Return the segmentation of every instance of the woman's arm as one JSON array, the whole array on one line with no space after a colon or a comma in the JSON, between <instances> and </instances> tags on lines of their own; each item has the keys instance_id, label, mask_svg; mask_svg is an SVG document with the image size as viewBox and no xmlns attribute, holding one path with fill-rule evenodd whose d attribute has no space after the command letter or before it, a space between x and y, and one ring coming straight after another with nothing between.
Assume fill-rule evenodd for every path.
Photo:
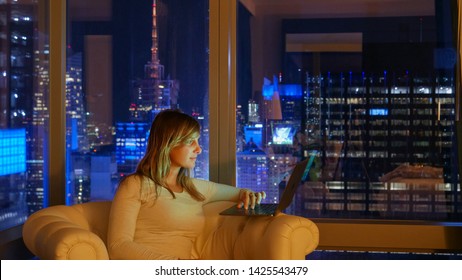
<instances>
[{"instance_id":1,"label":"woman's arm","mask_svg":"<svg viewBox=\"0 0 462 280\"><path fill-rule=\"evenodd\" d=\"M216 183L207 181L202 181L209 185L213 190L209 201L233 201L238 203L238 207L243 207L247 209L248 207L253 208L255 204L259 204L266 196L266 192L253 192L252 190L243 188L239 188L223 184Z\"/></svg>"},{"instance_id":2,"label":"woman's arm","mask_svg":"<svg viewBox=\"0 0 462 280\"><path fill-rule=\"evenodd\" d=\"M149 248L141 244L134 242L134 238L137 220L141 205L140 195L141 183L141 179L137 176L130 176L121 183L112 202L108 228L108 237L107 241L109 254L110 259L125 259L129 260L134 259L178 259L178 257L158 254Z\"/></svg>"}]
</instances>

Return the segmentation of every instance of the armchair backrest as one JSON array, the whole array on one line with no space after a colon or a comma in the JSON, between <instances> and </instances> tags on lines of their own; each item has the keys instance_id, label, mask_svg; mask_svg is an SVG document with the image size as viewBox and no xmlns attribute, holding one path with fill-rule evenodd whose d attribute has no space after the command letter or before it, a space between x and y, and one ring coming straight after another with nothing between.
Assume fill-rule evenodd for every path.
<instances>
[{"instance_id":1,"label":"armchair backrest","mask_svg":"<svg viewBox=\"0 0 462 280\"><path fill-rule=\"evenodd\" d=\"M70 207L74 208L86 219L88 230L89 230L97 235L107 244L107 235L108 225L110 210L112 202L110 201L98 201L94 202L90 202L82 204L77 204Z\"/></svg>"}]
</instances>

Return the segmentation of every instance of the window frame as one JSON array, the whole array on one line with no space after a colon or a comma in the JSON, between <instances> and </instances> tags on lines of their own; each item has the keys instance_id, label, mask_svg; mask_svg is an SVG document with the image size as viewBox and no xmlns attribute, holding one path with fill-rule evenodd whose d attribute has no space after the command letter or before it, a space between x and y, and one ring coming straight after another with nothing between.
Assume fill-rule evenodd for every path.
<instances>
[{"instance_id":1,"label":"window frame","mask_svg":"<svg viewBox=\"0 0 462 280\"><path fill-rule=\"evenodd\" d=\"M45 199L45 207L49 205L54 205L65 204L65 200L66 172L65 173L66 155L66 108L65 104L66 92L66 52L67 0L53 1L53 4L49 3L50 31L50 65L49 67L50 81L49 116L49 128L48 171L49 175L47 184L49 185L48 195Z\"/></svg>"}]
</instances>

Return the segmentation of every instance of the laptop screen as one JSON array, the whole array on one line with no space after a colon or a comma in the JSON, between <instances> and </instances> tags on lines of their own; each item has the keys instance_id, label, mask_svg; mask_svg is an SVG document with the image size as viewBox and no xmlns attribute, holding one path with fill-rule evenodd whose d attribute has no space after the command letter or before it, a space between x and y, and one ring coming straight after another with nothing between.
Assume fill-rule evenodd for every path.
<instances>
[{"instance_id":1,"label":"laptop screen","mask_svg":"<svg viewBox=\"0 0 462 280\"><path fill-rule=\"evenodd\" d=\"M310 153L310 157L307 164L303 175L301 181L306 181L307 178L310 170L313 164L314 160L317 155L317 151Z\"/></svg>"},{"instance_id":2,"label":"laptop screen","mask_svg":"<svg viewBox=\"0 0 462 280\"><path fill-rule=\"evenodd\" d=\"M309 159L306 159L298 163L295 167L288 181L280 200L278 210L281 211L287 208L291 203L293 199L295 192L300 184L306 179L313 164L315 158L317 154L312 152Z\"/></svg>"}]
</instances>

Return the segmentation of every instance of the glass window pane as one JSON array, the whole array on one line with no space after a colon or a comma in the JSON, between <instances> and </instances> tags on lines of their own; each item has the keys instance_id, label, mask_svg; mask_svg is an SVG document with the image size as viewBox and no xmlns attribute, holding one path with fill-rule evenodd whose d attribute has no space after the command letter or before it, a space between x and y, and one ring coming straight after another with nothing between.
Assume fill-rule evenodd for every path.
<instances>
[{"instance_id":1,"label":"glass window pane","mask_svg":"<svg viewBox=\"0 0 462 280\"><path fill-rule=\"evenodd\" d=\"M151 122L159 111L169 108L177 108L197 118L202 126L203 132L200 139L203 151L194 171L195 177L208 179L208 1L167 0L115 1L91 1L69 0L67 68L66 96L67 158L66 170L68 183L66 193L69 204L86 202L92 200L112 199L119 180L125 175L135 171L136 165L145 152Z\"/></svg>"},{"instance_id":2,"label":"glass window pane","mask_svg":"<svg viewBox=\"0 0 462 280\"><path fill-rule=\"evenodd\" d=\"M5 229L22 224L26 219L28 215L44 207L47 195L46 173L47 151L48 99L49 95L48 84L48 61L49 50L48 31L45 27L48 20L46 9L49 1L33 1L19 0L17 1L1 1L0 6L0 231Z\"/></svg>"},{"instance_id":3,"label":"glass window pane","mask_svg":"<svg viewBox=\"0 0 462 280\"><path fill-rule=\"evenodd\" d=\"M458 183L456 130L455 125L455 67L456 55L450 8L451 1L406 1L400 10L386 2L378 4L371 14L367 1L343 2L334 9L317 1L296 6L297 0L278 3L259 1L250 6L248 1L243 1L239 8L238 29L238 58L237 179L238 185L268 192L268 202L278 201L290 171L296 162L316 155L308 180L300 186L294 202L286 212L309 217L452 220L461 220L460 187Z\"/></svg>"}]
</instances>

